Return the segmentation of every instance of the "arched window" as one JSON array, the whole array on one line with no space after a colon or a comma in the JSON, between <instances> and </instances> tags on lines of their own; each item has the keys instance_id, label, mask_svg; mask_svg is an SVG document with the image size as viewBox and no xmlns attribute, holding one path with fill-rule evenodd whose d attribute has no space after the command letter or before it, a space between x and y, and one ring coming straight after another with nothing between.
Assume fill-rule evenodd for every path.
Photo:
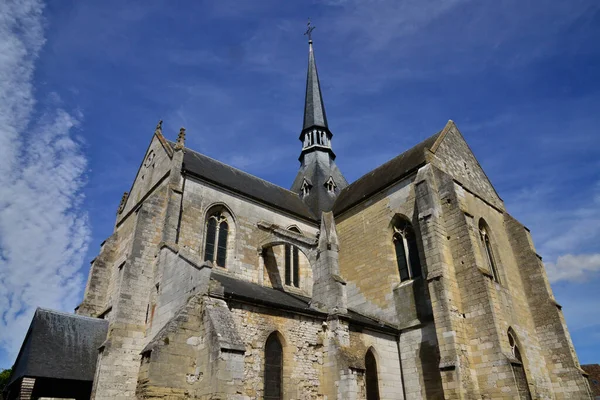
<instances>
[{"instance_id":1,"label":"arched window","mask_svg":"<svg viewBox=\"0 0 600 400\"><path fill-rule=\"evenodd\" d=\"M285 258L284 262L285 266L285 285L299 287L299 250L294 246L286 244L285 247ZM295 227L292 227L288 230L298 233L302 233Z\"/></svg>"},{"instance_id":2,"label":"arched window","mask_svg":"<svg viewBox=\"0 0 600 400\"><path fill-rule=\"evenodd\" d=\"M376 359L371 348L366 352L365 361L365 372L366 396L367 400L379 400L378 376Z\"/></svg>"},{"instance_id":3,"label":"arched window","mask_svg":"<svg viewBox=\"0 0 600 400\"><path fill-rule=\"evenodd\" d=\"M273 332L267 339L265 346L264 388L264 400L278 400L282 399L283 360L283 349L276 332Z\"/></svg>"},{"instance_id":4,"label":"arched window","mask_svg":"<svg viewBox=\"0 0 600 400\"><path fill-rule=\"evenodd\" d=\"M521 354L517 343L515 334L513 330L509 328L508 333L508 337L509 343L514 360L511 361L511 365L513 372L516 385L520 400L521 399L530 400L532 399L525 371Z\"/></svg>"},{"instance_id":5,"label":"arched window","mask_svg":"<svg viewBox=\"0 0 600 400\"><path fill-rule=\"evenodd\" d=\"M487 225L483 219L481 219L479 225L480 237L485 254L489 268L493 278L495 282L500 282L498 272L490 238L489 229Z\"/></svg>"},{"instance_id":6,"label":"arched window","mask_svg":"<svg viewBox=\"0 0 600 400\"><path fill-rule=\"evenodd\" d=\"M393 241L395 246L396 256L401 281L412 279L421 276L421 268L415 232L407 221L401 219L394 227Z\"/></svg>"},{"instance_id":7,"label":"arched window","mask_svg":"<svg viewBox=\"0 0 600 400\"><path fill-rule=\"evenodd\" d=\"M209 216L206 227L206 235L205 252L204 261L210 261L221 267L225 267L227 259L227 248L229 228L226 215L221 212L216 212Z\"/></svg>"}]
</instances>

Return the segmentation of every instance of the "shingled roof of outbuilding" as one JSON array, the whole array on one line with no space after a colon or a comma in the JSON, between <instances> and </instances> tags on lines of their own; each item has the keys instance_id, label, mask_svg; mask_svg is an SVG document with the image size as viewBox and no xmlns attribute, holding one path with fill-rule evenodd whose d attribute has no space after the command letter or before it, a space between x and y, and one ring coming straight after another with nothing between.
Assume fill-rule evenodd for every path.
<instances>
[{"instance_id":1,"label":"shingled roof of outbuilding","mask_svg":"<svg viewBox=\"0 0 600 400\"><path fill-rule=\"evenodd\" d=\"M87 317L50 310L38 308L33 317L32 321L14 365L9 384L23 377L37 377L86 381L93 381L95 372L98 349L106 338L108 327L108 320Z\"/></svg>"},{"instance_id":2,"label":"shingled roof of outbuilding","mask_svg":"<svg viewBox=\"0 0 600 400\"><path fill-rule=\"evenodd\" d=\"M317 222L317 219L297 194L288 190L206 156L190 149L186 148L183 163L183 170L201 179L225 188L265 204L313 222ZM175 147L174 142L170 144Z\"/></svg>"},{"instance_id":3,"label":"shingled roof of outbuilding","mask_svg":"<svg viewBox=\"0 0 600 400\"><path fill-rule=\"evenodd\" d=\"M357 204L415 171L426 163L426 153L434 144L443 131L442 130L394 158L366 174L342 190L335 201L333 208L334 215L338 215L349 209Z\"/></svg>"}]
</instances>

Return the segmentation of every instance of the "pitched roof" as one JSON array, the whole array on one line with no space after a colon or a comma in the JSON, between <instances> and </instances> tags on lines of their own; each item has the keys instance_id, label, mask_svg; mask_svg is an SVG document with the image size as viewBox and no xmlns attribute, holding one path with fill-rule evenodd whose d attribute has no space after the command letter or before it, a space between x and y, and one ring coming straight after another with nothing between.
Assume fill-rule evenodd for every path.
<instances>
[{"instance_id":1,"label":"pitched roof","mask_svg":"<svg viewBox=\"0 0 600 400\"><path fill-rule=\"evenodd\" d=\"M321 212L327 212L331 210L336 198L336 194L348 185L347 181L332 158L330 157L329 153L316 151L305 155L304 160L292 185L291 190L295 193L301 193L302 186L305 178L311 187L310 191L303 199L303 201L315 215L321 216ZM331 176L337 188L334 193L330 192L325 185Z\"/></svg>"},{"instance_id":2,"label":"pitched roof","mask_svg":"<svg viewBox=\"0 0 600 400\"><path fill-rule=\"evenodd\" d=\"M338 215L364 200L372 195L385 188L404 177L426 163L425 155L427 150L433 146L442 131L426 139L412 148L364 175L341 191L336 200L333 207L334 214Z\"/></svg>"},{"instance_id":3,"label":"pitched roof","mask_svg":"<svg viewBox=\"0 0 600 400\"><path fill-rule=\"evenodd\" d=\"M24 376L87 381L93 381L99 347L106 338L108 327L108 320L87 317L50 310L38 308L35 313L28 331L14 365L9 384Z\"/></svg>"},{"instance_id":4,"label":"pitched roof","mask_svg":"<svg viewBox=\"0 0 600 400\"><path fill-rule=\"evenodd\" d=\"M297 194L288 190L218 161L192 150L185 148L184 153L183 169L191 174L209 182L219 185L258 201L272 206L281 210L311 221L317 220L309 209ZM174 142L170 144L174 147Z\"/></svg>"},{"instance_id":5,"label":"pitched roof","mask_svg":"<svg viewBox=\"0 0 600 400\"><path fill-rule=\"evenodd\" d=\"M311 298L294 294L280 290L263 286L250 282L241 280L228 276L213 272L210 278L220 283L223 288L223 294L226 299L235 299L252 304L273 308L299 312L323 317L327 317L327 314L311 308L310 305ZM340 315L341 318L345 318L354 323L359 325L389 332L398 332L395 327L388 325L349 309L347 315Z\"/></svg>"}]
</instances>

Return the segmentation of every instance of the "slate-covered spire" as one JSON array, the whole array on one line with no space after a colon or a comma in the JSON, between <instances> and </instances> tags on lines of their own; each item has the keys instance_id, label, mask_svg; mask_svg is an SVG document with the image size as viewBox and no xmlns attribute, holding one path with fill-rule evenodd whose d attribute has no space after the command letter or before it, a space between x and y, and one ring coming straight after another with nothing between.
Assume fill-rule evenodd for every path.
<instances>
[{"instance_id":1,"label":"slate-covered spire","mask_svg":"<svg viewBox=\"0 0 600 400\"><path fill-rule=\"evenodd\" d=\"M318 127L327 128L328 126L318 75L315 59L312 39L309 39L309 56L307 78L305 102L304 119L303 129Z\"/></svg>"},{"instance_id":2,"label":"slate-covered spire","mask_svg":"<svg viewBox=\"0 0 600 400\"><path fill-rule=\"evenodd\" d=\"M299 159L301 166L297 176L292 186L291 190L299 194L315 215L320 218L322 212L330 211L337 196L342 189L348 185L346 180L334 162L335 156L331 146L332 134L329 129L316 65L311 34L313 29L309 21L307 30L305 34L308 35L309 53L303 127L299 138L302 143L302 149Z\"/></svg>"}]
</instances>

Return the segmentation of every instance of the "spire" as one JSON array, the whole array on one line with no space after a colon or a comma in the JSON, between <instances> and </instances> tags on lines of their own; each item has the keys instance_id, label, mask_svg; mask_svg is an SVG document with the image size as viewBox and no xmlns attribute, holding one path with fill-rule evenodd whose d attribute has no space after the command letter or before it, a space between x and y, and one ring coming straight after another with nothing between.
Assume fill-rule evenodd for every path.
<instances>
[{"instance_id":1,"label":"spire","mask_svg":"<svg viewBox=\"0 0 600 400\"><path fill-rule=\"evenodd\" d=\"M317 217L321 217L321 213L330 211L340 190L347 186L347 182L334 161L335 155L331 147L332 134L328 126L322 97L313 48L312 33L314 29L309 20L307 29L305 33L308 37L309 49L309 57L306 90L303 127L299 138L302 143L302 149L299 159L301 163L300 169L292 186L291 190L298 194Z\"/></svg>"},{"instance_id":2,"label":"spire","mask_svg":"<svg viewBox=\"0 0 600 400\"><path fill-rule=\"evenodd\" d=\"M310 26L310 21L309 19L307 31L305 33L309 39L309 56L306 91L305 102L304 120L303 129L307 129L313 127L319 127L328 128L327 120L319 81L313 47L312 32L315 28L314 26Z\"/></svg>"}]
</instances>

